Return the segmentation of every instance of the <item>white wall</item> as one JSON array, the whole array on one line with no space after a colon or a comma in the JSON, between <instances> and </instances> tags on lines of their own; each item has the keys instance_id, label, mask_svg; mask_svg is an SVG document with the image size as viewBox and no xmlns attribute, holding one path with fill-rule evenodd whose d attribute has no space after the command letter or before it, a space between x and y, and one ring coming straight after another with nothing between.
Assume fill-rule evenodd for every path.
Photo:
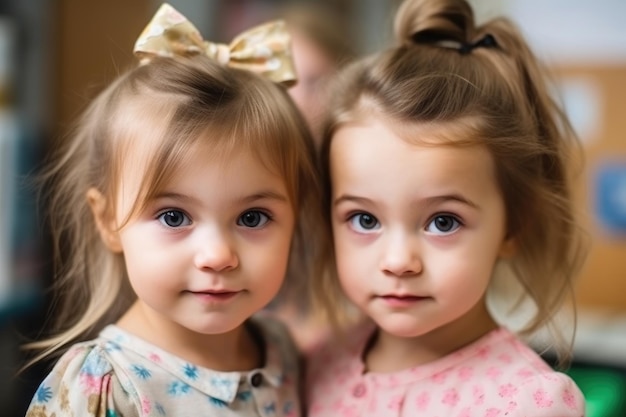
<instances>
[{"instance_id":1,"label":"white wall","mask_svg":"<svg viewBox=\"0 0 626 417\"><path fill-rule=\"evenodd\" d=\"M526 36L534 51L541 57L551 63L563 64L596 63L601 65L626 64L626 1L620 0L470 0L476 10L479 20L502 14L508 16L518 24Z\"/></svg>"}]
</instances>

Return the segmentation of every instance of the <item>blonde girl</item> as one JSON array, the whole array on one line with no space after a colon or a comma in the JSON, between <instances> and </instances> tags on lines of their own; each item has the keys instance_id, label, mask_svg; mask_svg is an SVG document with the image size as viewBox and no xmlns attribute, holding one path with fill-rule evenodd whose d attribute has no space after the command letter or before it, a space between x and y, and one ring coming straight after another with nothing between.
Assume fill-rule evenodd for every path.
<instances>
[{"instance_id":1,"label":"blonde girl","mask_svg":"<svg viewBox=\"0 0 626 417\"><path fill-rule=\"evenodd\" d=\"M40 357L68 348L34 395L27 416L181 416L186 415L299 416L297 353L284 327L270 320L251 317L274 297L282 283L291 250L299 248L299 237L306 235L312 248L318 187L312 139L284 87L273 81L292 81L287 36L280 22L269 23L239 37L230 46L206 43L187 20L167 4L160 9L135 46L143 64L120 76L89 105L72 135L55 158L45 176L48 208L57 256L57 293L64 302L57 316L60 332L30 347L45 349Z\"/></svg>"},{"instance_id":2,"label":"blonde girl","mask_svg":"<svg viewBox=\"0 0 626 417\"><path fill-rule=\"evenodd\" d=\"M512 23L501 17L476 26L471 7L463 0L405 0L396 14L395 27L397 45L348 67L337 83L321 156L326 177L328 223L333 232L337 279L319 280L318 291L331 310L342 303L331 296L341 291L376 324L348 337L347 346L330 345L313 354L308 365L308 408L310 416L418 416L431 417L526 416L581 417L585 411L583 394L566 374L554 371L519 336L497 320L487 304L487 294L497 281L519 285L536 310L521 333L528 334L548 325L569 293L582 259L579 231L574 218L568 168L576 142L567 119L551 97L540 65ZM521 300L511 299L509 307Z\"/></svg>"}]
</instances>

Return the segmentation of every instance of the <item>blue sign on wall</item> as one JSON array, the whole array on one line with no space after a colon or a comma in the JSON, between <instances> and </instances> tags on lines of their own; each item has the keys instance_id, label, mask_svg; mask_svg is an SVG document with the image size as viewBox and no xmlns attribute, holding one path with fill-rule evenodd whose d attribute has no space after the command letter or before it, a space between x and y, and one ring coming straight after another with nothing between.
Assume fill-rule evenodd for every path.
<instances>
[{"instance_id":1,"label":"blue sign on wall","mask_svg":"<svg viewBox=\"0 0 626 417\"><path fill-rule=\"evenodd\" d=\"M608 162L598 167L595 179L594 189L595 193L595 211L596 217L602 225L611 234L615 234L626 237L626 160L622 161Z\"/></svg>"}]
</instances>

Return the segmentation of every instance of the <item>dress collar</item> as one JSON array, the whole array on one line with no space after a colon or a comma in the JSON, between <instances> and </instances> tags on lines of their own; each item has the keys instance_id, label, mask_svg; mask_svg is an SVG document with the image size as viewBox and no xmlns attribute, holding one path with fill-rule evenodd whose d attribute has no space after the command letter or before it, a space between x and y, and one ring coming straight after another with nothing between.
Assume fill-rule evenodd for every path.
<instances>
[{"instance_id":1,"label":"dress collar","mask_svg":"<svg viewBox=\"0 0 626 417\"><path fill-rule=\"evenodd\" d=\"M492 345L506 340L515 339L514 335L506 328L502 327L492 330L473 342L448 355L428 363L396 372L387 373L367 372L364 361L366 350L377 330L375 327L371 327L368 332L361 333L359 338L355 339L351 352L350 368L355 370L357 374L379 386L395 386L409 384L421 379L430 378L436 379L444 378L448 370L471 357L482 357L488 355Z\"/></svg>"},{"instance_id":2,"label":"dress collar","mask_svg":"<svg viewBox=\"0 0 626 417\"><path fill-rule=\"evenodd\" d=\"M110 352L128 350L148 360L152 365L160 368L192 387L214 398L230 403L236 398L240 383L251 378L255 373L261 373L266 381L275 388L283 384L285 375L282 364L278 339L268 331L262 320L251 319L249 325L255 329L258 336L265 344L265 365L260 368L242 372L222 372L198 366L172 354L126 331L115 325L109 325L102 330L99 337L105 340L105 349Z\"/></svg>"}]
</instances>

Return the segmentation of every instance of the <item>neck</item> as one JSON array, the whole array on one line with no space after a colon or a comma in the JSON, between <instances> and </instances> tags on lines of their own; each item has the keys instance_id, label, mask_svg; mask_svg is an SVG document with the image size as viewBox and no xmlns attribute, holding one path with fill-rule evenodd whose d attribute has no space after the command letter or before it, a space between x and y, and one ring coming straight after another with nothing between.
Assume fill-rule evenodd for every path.
<instances>
[{"instance_id":1,"label":"neck","mask_svg":"<svg viewBox=\"0 0 626 417\"><path fill-rule=\"evenodd\" d=\"M259 343L251 332L249 326L243 324L228 332L219 334L204 334L193 331L171 320L164 320L162 316L157 315L152 311L147 309L138 301L124 314L116 324L121 328L170 353L194 364L217 371L245 371L262 366L263 360Z\"/></svg>"},{"instance_id":2,"label":"neck","mask_svg":"<svg viewBox=\"0 0 626 417\"><path fill-rule=\"evenodd\" d=\"M403 337L394 335L379 328L368 348L363 355L367 371L384 373L395 372L426 364L446 356L471 343L498 327L483 303L482 303L462 317L452 322L423 334L412 337Z\"/></svg>"}]
</instances>

